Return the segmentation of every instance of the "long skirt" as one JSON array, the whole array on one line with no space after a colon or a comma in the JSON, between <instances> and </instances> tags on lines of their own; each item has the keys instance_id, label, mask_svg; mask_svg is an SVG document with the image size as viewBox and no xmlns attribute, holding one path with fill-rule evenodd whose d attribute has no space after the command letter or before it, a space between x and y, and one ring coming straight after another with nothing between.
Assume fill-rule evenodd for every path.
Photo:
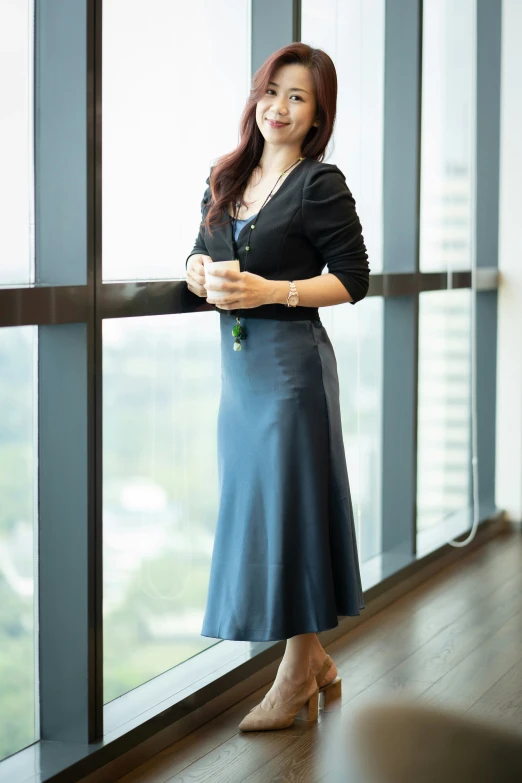
<instances>
[{"instance_id":1,"label":"long skirt","mask_svg":"<svg viewBox=\"0 0 522 783\"><path fill-rule=\"evenodd\" d=\"M219 313L221 334L221 392L217 423L217 454L219 504L206 607L201 635L218 639L260 641L283 640L299 634L323 631L338 626L338 616L356 616L365 608L360 575L352 505L341 426L337 364L332 344L321 319L288 321L245 317L240 319L248 334L240 351L233 351L235 315Z\"/></svg>"}]
</instances>

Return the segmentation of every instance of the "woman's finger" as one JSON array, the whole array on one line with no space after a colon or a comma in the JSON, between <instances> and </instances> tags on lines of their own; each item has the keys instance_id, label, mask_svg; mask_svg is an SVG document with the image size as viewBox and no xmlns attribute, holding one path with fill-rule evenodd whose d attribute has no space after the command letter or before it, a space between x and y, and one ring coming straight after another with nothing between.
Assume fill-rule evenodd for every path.
<instances>
[{"instance_id":1,"label":"woman's finger","mask_svg":"<svg viewBox=\"0 0 522 783\"><path fill-rule=\"evenodd\" d=\"M187 280L187 286L190 291L200 297L206 297L207 293L205 287L199 284L195 284Z\"/></svg>"},{"instance_id":2,"label":"woman's finger","mask_svg":"<svg viewBox=\"0 0 522 783\"><path fill-rule=\"evenodd\" d=\"M194 287L190 290L197 289L193 292L198 292L201 290L206 290L205 281L205 276L202 274L197 274L194 272L190 273L187 273L186 279L188 285Z\"/></svg>"}]
</instances>

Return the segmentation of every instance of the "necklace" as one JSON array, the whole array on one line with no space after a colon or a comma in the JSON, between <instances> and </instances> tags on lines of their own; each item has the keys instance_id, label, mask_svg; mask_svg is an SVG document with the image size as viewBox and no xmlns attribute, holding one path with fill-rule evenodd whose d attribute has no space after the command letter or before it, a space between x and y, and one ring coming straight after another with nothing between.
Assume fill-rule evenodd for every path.
<instances>
[{"instance_id":1,"label":"necklace","mask_svg":"<svg viewBox=\"0 0 522 783\"><path fill-rule=\"evenodd\" d=\"M244 271L246 271L246 262L250 245L250 239L252 231L256 226L260 214L263 208L272 194L280 179L293 167L303 160L303 157L299 157L294 163L281 173L273 187L254 218L254 221L250 227L247 242L245 249L245 267ZM232 330L232 334L235 338L233 347L236 352L242 350L241 341L247 338L247 332L244 326L240 322L240 315L236 314L236 322ZM241 202L235 202L236 209L232 226L232 240L235 259L239 257L235 235L235 231Z\"/></svg>"}]
</instances>

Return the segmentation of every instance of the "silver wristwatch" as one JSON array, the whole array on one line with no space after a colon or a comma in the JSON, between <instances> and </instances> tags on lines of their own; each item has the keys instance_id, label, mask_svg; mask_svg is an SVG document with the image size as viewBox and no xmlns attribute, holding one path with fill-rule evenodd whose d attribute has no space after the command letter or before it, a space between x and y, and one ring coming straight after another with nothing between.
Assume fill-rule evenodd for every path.
<instances>
[{"instance_id":1,"label":"silver wristwatch","mask_svg":"<svg viewBox=\"0 0 522 783\"><path fill-rule=\"evenodd\" d=\"M295 285L293 281L289 281L290 289L286 301L286 305L289 307L294 307L298 305L299 301L299 294Z\"/></svg>"}]
</instances>

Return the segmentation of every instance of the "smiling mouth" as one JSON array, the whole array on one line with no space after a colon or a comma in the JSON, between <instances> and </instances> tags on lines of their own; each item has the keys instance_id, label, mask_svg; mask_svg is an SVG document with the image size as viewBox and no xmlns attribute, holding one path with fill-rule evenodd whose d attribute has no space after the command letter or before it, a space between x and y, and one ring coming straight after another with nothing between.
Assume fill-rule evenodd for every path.
<instances>
[{"instance_id":1,"label":"smiling mouth","mask_svg":"<svg viewBox=\"0 0 522 783\"><path fill-rule=\"evenodd\" d=\"M267 120L271 125L279 127L288 125L290 123L284 123L273 121L267 118Z\"/></svg>"}]
</instances>

